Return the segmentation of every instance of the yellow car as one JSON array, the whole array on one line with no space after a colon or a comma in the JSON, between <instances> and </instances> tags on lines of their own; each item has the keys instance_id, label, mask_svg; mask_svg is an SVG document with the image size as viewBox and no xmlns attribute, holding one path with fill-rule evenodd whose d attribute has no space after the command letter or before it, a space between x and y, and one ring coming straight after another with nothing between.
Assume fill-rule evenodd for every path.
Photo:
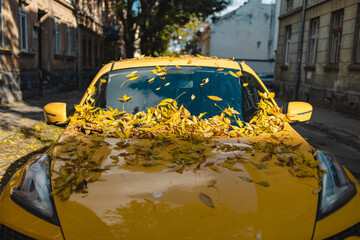
<instances>
[{"instance_id":1,"label":"yellow car","mask_svg":"<svg viewBox=\"0 0 360 240\"><path fill-rule=\"evenodd\" d=\"M0 239L351 239L359 239L360 217L360 202L359 185L355 178L329 154L313 148L290 126L289 122L306 122L311 118L312 106L301 102L290 102L284 114L274 100L274 93L270 93L252 69L244 63L240 63L227 59L183 56L177 57L148 58L144 57L113 62L104 66L94 78L72 117L66 117L66 103L50 103L43 109L48 123L68 125L56 143L45 153L34 157L12 177L0 197Z\"/></svg>"}]
</instances>

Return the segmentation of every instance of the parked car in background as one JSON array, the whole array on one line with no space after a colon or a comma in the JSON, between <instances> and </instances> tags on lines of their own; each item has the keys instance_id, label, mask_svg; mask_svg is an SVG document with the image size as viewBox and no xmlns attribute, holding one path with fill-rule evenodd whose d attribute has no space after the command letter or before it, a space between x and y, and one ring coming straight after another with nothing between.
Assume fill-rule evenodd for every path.
<instances>
[{"instance_id":1,"label":"parked car in background","mask_svg":"<svg viewBox=\"0 0 360 240\"><path fill-rule=\"evenodd\" d=\"M130 59L109 63L102 68L92 81L73 116L67 117L65 103L50 103L44 107L44 113L47 121L52 124L68 124L58 141L43 154L35 156L13 176L0 196L0 239L280 239L342 239L359 234L360 210L360 187L354 177L330 155L314 148L292 128L289 122L307 122L312 115L312 105L301 102L290 102L284 114L274 100L275 94L270 92L251 68L247 64L215 58L182 56L174 58L167 57Z\"/></svg>"}]
</instances>

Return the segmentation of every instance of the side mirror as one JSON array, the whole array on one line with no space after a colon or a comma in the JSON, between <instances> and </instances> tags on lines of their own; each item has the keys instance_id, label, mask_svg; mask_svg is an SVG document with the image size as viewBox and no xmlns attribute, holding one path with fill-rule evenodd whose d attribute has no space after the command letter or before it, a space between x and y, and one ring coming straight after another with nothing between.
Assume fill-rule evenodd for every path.
<instances>
[{"instance_id":1,"label":"side mirror","mask_svg":"<svg viewBox=\"0 0 360 240\"><path fill-rule=\"evenodd\" d=\"M50 103L46 105L43 109L45 118L48 123L56 125L63 125L67 123L66 103L54 102L55 103Z\"/></svg>"},{"instance_id":2,"label":"side mirror","mask_svg":"<svg viewBox=\"0 0 360 240\"><path fill-rule=\"evenodd\" d=\"M309 103L303 102L289 102L287 109L287 115L292 122L306 122L310 120L312 113L313 108Z\"/></svg>"}]
</instances>

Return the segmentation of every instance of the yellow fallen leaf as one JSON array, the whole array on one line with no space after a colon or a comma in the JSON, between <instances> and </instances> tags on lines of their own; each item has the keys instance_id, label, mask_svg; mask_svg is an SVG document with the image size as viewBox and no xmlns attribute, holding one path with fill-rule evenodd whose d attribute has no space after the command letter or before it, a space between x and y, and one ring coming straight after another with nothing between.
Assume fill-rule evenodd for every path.
<instances>
[{"instance_id":1,"label":"yellow fallen leaf","mask_svg":"<svg viewBox=\"0 0 360 240\"><path fill-rule=\"evenodd\" d=\"M151 78L149 81L148 79L148 84L150 84L154 81L155 77Z\"/></svg>"},{"instance_id":2,"label":"yellow fallen leaf","mask_svg":"<svg viewBox=\"0 0 360 240\"><path fill-rule=\"evenodd\" d=\"M207 96L208 98L214 101L222 101L223 99L219 97L215 96Z\"/></svg>"},{"instance_id":3,"label":"yellow fallen leaf","mask_svg":"<svg viewBox=\"0 0 360 240\"><path fill-rule=\"evenodd\" d=\"M240 77L239 76L233 72L231 71L229 71L230 75L231 75L236 78Z\"/></svg>"},{"instance_id":4,"label":"yellow fallen leaf","mask_svg":"<svg viewBox=\"0 0 360 240\"><path fill-rule=\"evenodd\" d=\"M244 87L248 86L248 83L243 83L242 87Z\"/></svg>"},{"instance_id":5,"label":"yellow fallen leaf","mask_svg":"<svg viewBox=\"0 0 360 240\"><path fill-rule=\"evenodd\" d=\"M158 87L157 89L156 87L156 91L160 90L161 88L162 87Z\"/></svg>"},{"instance_id":6,"label":"yellow fallen leaf","mask_svg":"<svg viewBox=\"0 0 360 240\"><path fill-rule=\"evenodd\" d=\"M193 94L192 93L191 100L194 100L195 99L195 95Z\"/></svg>"},{"instance_id":7,"label":"yellow fallen leaf","mask_svg":"<svg viewBox=\"0 0 360 240\"><path fill-rule=\"evenodd\" d=\"M133 81L139 78L139 76L135 76L137 77L133 77L129 79L129 81Z\"/></svg>"},{"instance_id":8,"label":"yellow fallen leaf","mask_svg":"<svg viewBox=\"0 0 360 240\"><path fill-rule=\"evenodd\" d=\"M271 92L268 94L268 98L274 98L275 97L275 93L273 92Z\"/></svg>"},{"instance_id":9,"label":"yellow fallen leaf","mask_svg":"<svg viewBox=\"0 0 360 240\"><path fill-rule=\"evenodd\" d=\"M171 84L170 83L167 83L163 86L167 86Z\"/></svg>"}]
</instances>

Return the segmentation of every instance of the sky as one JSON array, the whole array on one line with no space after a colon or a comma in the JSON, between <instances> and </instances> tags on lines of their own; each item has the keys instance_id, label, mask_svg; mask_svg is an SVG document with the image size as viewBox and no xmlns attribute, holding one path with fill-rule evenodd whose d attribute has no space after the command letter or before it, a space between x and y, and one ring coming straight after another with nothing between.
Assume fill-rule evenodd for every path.
<instances>
[{"instance_id":1,"label":"sky","mask_svg":"<svg viewBox=\"0 0 360 240\"><path fill-rule=\"evenodd\" d=\"M230 12L236 9L240 6L244 4L244 2L247 2L247 0L233 0L231 5L230 5L224 10L219 14L220 16L225 15L225 14ZM265 4L273 3L276 1L274 0L262 0L262 3L267 3Z\"/></svg>"}]
</instances>

